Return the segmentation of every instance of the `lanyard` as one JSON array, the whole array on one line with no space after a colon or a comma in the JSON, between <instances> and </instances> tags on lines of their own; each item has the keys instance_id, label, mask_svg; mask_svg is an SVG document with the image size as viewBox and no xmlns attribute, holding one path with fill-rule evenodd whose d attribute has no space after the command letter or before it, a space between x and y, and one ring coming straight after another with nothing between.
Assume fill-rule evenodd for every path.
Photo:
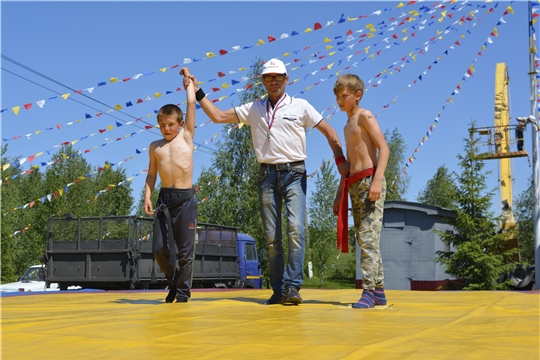
<instances>
[{"instance_id":1,"label":"lanyard","mask_svg":"<svg viewBox=\"0 0 540 360\"><path fill-rule=\"evenodd\" d=\"M267 136L268 141L270 141L270 132L272 127L275 120L275 117L279 107L284 100L286 96L286 94L284 94L284 95L278 102L274 108L272 112L271 111L271 107L269 99L267 102L267 123L268 127Z\"/></svg>"}]
</instances>

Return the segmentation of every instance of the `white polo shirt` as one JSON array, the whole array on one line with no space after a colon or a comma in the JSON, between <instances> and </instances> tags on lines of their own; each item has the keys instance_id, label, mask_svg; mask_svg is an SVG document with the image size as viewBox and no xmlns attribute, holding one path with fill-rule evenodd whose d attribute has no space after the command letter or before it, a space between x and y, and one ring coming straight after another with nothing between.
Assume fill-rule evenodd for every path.
<instances>
[{"instance_id":1,"label":"white polo shirt","mask_svg":"<svg viewBox=\"0 0 540 360\"><path fill-rule=\"evenodd\" d=\"M291 98L287 93L281 98L276 104L277 109L272 109L267 99L254 101L234 108L239 121L251 126L252 139L257 159L260 163L278 164L306 160L306 128L317 126L323 119L320 113L310 104L305 99Z\"/></svg>"}]
</instances>

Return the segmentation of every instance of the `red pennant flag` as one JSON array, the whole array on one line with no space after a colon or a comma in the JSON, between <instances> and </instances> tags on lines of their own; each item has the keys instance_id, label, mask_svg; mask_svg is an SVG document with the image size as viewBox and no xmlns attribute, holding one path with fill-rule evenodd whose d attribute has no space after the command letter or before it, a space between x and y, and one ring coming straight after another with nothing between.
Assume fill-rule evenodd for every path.
<instances>
[{"instance_id":1,"label":"red pennant flag","mask_svg":"<svg viewBox=\"0 0 540 360\"><path fill-rule=\"evenodd\" d=\"M299 59L294 59L294 62L299 62L301 60Z\"/></svg>"},{"instance_id":2,"label":"red pennant flag","mask_svg":"<svg viewBox=\"0 0 540 360\"><path fill-rule=\"evenodd\" d=\"M101 134L102 133L106 132L106 129L100 129L98 130Z\"/></svg>"},{"instance_id":3,"label":"red pennant flag","mask_svg":"<svg viewBox=\"0 0 540 360\"><path fill-rule=\"evenodd\" d=\"M352 30L348 30L346 34L347 36L352 34L353 33Z\"/></svg>"},{"instance_id":4,"label":"red pennant flag","mask_svg":"<svg viewBox=\"0 0 540 360\"><path fill-rule=\"evenodd\" d=\"M171 69L179 67L179 65L177 64L175 65L174 65L170 67Z\"/></svg>"},{"instance_id":5,"label":"red pennant flag","mask_svg":"<svg viewBox=\"0 0 540 360\"><path fill-rule=\"evenodd\" d=\"M26 104L24 105L25 109L29 110L31 108L32 104L30 103L28 104Z\"/></svg>"},{"instance_id":6,"label":"red pennant flag","mask_svg":"<svg viewBox=\"0 0 540 360\"><path fill-rule=\"evenodd\" d=\"M71 143L67 141L65 142L63 142L62 145L67 145Z\"/></svg>"},{"instance_id":7,"label":"red pennant flag","mask_svg":"<svg viewBox=\"0 0 540 360\"><path fill-rule=\"evenodd\" d=\"M394 34L392 37L395 39L399 38L398 37L397 34Z\"/></svg>"},{"instance_id":8,"label":"red pennant flag","mask_svg":"<svg viewBox=\"0 0 540 360\"><path fill-rule=\"evenodd\" d=\"M317 30L321 29L322 27L322 25L318 22L314 24L314 29Z\"/></svg>"},{"instance_id":9,"label":"red pennant flag","mask_svg":"<svg viewBox=\"0 0 540 360\"><path fill-rule=\"evenodd\" d=\"M414 32L410 35L413 37L415 37L416 32Z\"/></svg>"},{"instance_id":10,"label":"red pennant flag","mask_svg":"<svg viewBox=\"0 0 540 360\"><path fill-rule=\"evenodd\" d=\"M129 82L131 78L125 78L121 81L125 82Z\"/></svg>"},{"instance_id":11,"label":"red pennant flag","mask_svg":"<svg viewBox=\"0 0 540 360\"><path fill-rule=\"evenodd\" d=\"M75 93L82 94L82 90L76 90Z\"/></svg>"},{"instance_id":12,"label":"red pennant flag","mask_svg":"<svg viewBox=\"0 0 540 360\"><path fill-rule=\"evenodd\" d=\"M379 50L378 52L377 50L377 55L380 55L381 50Z\"/></svg>"},{"instance_id":13,"label":"red pennant flag","mask_svg":"<svg viewBox=\"0 0 540 360\"><path fill-rule=\"evenodd\" d=\"M224 55L229 53L225 50L221 49L222 50L219 50L220 55Z\"/></svg>"},{"instance_id":14,"label":"red pennant flag","mask_svg":"<svg viewBox=\"0 0 540 360\"><path fill-rule=\"evenodd\" d=\"M102 167L98 167L98 171L103 171L106 170Z\"/></svg>"},{"instance_id":15,"label":"red pennant flag","mask_svg":"<svg viewBox=\"0 0 540 360\"><path fill-rule=\"evenodd\" d=\"M211 88L212 91L215 92L219 91L221 89L219 88Z\"/></svg>"},{"instance_id":16,"label":"red pennant flag","mask_svg":"<svg viewBox=\"0 0 540 360\"><path fill-rule=\"evenodd\" d=\"M473 76L473 74L471 70L469 69L468 68L467 73L472 76Z\"/></svg>"},{"instance_id":17,"label":"red pennant flag","mask_svg":"<svg viewBox=\"0 0 540 360\"><path fill-rule=\"evenodd\" d=\"M33 201L31 202L30 203L30 207L32 208L34 206L35 202Z\"/></svg>"},{"instance_id":18,"label":"red pennant flag","mask_svg":"<svg viewBox=\"0 0 540 360\"><path fill-rule=\"evenodd\" d=\"M28 161L31 163L35 158L35 155L31 155L33 156L28 157Z\"/></svg>"},{"instance_id":19,"label":"red pennant flag","mask_svg":"<svg viewBox=\"0 0 540 360\"><path fill-rule=\"evenodd\" d=\"M88 153L92 150L88 149L84 151L86 152L84 153Z\"/></svg>"},{"instance_id":20,"label":"red pennant flag","mask_svg":"<svg viewBox=\"0 0 540 360\"><path fill-rule=\"evenodd\" d=\"M55 126L59 129L62 127L62 124L58 125Z\"/></svg>"},{"instance_id":21,"label":"red pennant flag","mask_svg":"<svg viewBox=\"0 0 540 360\"><path fill-rule=\"evenodd\" d=\"M221 77L227 76L226 75L226 74L222 72L218 72L218 76Z\"/></svg>"},{"instance_id":22,"label":"red pennant flag","mask_svg":"<svg viewBox=\"0 0 540 360\"><path fill-rule=\"evenodd\" d=\"M276 38L271 36L267 36L268 38L268 42L272 42L276 40Z\"/></svg>"},{"instance_id":23,"label":"red pennant flag","mask_svg":"<svg viewBox=\"0 0 540 360\"><path fill-rule=\"evenodd\" d=\"M245 90L251 89L253 86L253 84L248 84L245 88Z\"/></svg>"},{"instance_id":24,"label":"red pennant flag","mask_svg":"<svg viewBox=\"0 0 540 360\"><path fill-rule=\"evenodd\" d=\"M451 13L447 15L448 17L452 19L453 13Z\"/></svg>"},{"instance_id":25,"label":"red pennant flag","mask_svg":"<svg viewBox=\"0 0 540 360\"><path fill-rule=\"evenodd\" d=\"M56 191L55 190L53 194L55 199L59 198L58 197L58 192Z\"/></svg>"},{"instance_id":26,"label":"red pennant flag","mask_svg":"<svg viewBox=\"0 0 540 360\"><path fill-rule=\"evenodd\" d=\"M150 125L146 125L145 128L145 129L149 130L147 129L151 129L154 127Z\"/></svg>"},{"instance_id":27,"label":"red pennant flag","mask_svg":"<svg viewBox=\"0 0 540 360\"><path fill-rule=\"evenodd\" d=\"M179 86L176 90L177 91L181 91L182 90Z\"/></svg>"},{"instance_id":28,"label":"red pennant flag","mask_svg":"<svg viewBox=\"0 0 540 360\"><path fill-rule=\"evenodd\" d=\"M411 1L406 5L411 5L416 3L416 1Z\"/></svg>"},{"instance_id":29,"label":"red pennant flag","mask_svg":"<svg viewBox=\"0 0 540 360\"><path fill-rule=\"evenodd\" d=\"M99 117L104 113L99 112L101 113L96 114L97 117Z\"/></svg>"},{"instance_id":30,"label":"red pennant flag","mask_svg":"<svg viewBox=\"0 0 540 360\"><path fill-rule=\"evenodd\" d=\"M455 44L460 46L461 45L458 39L456 42L455 40Z\"/></svg>"},{"instance_id":31,"label":"red pennant flag","mask_svg":"<svg viewBox=\"0 0 540 360\"><path fill-rule=\"evenodd\" d=\"M139 98L137 101L137 104L139 104L143 102L143 100Z\"/></svg>"},{"instance_id":32,"label":"red pennant flag","mask_svg":"<svg viewBox=\"0 0 540 360\"><path fill-rule=\"evenodd\" d=\"M219 101L219 99L215 99L210 101L212 101L212 103L215 103Z\"/></svg>"}]
</instances>

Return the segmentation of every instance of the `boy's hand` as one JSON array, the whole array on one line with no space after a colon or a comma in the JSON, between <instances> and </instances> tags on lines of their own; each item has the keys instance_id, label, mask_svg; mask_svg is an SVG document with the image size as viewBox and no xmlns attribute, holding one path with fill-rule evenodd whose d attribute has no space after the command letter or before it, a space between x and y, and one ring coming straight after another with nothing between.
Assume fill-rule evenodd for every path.
<instances>
[{"instance_id":1,"label":"boy's hand","mask_svg":"<svg viewBox=\"0 0 540 360\"><path fill-rule=\"evenodd\" d=\"M373 202L374 202L380 199L382 190L382 188L381 184L373 180L369 189L368 195L368 199Z\"/></svg>"}]
</instances>

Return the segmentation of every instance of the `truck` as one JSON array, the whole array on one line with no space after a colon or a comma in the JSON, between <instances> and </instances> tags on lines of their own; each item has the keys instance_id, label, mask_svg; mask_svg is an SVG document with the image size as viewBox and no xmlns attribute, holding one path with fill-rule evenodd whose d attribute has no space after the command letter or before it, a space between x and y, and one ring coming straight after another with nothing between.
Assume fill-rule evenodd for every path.
<instances>
[{"instance_id":1,"label":"truck","mask_svg":"<svg viewBox=\"0 0 540 360\"><path fill-rule=\"evenodd\" d=\"M107 290L140 289L160 289L168 287L168 281L153 258L152 249L153 227L154 218L137 216L75 217L67 214L63 217L51 217L48 221L47 242L43 261L45 265L45 280L47 284L57 283L60 290L64 290L71 286ZM251 236L239 232L235 227L202 223L197 223L196 240L192 288L262 288L262 267L255 241Z\"/></svg>"}]
</instances>

